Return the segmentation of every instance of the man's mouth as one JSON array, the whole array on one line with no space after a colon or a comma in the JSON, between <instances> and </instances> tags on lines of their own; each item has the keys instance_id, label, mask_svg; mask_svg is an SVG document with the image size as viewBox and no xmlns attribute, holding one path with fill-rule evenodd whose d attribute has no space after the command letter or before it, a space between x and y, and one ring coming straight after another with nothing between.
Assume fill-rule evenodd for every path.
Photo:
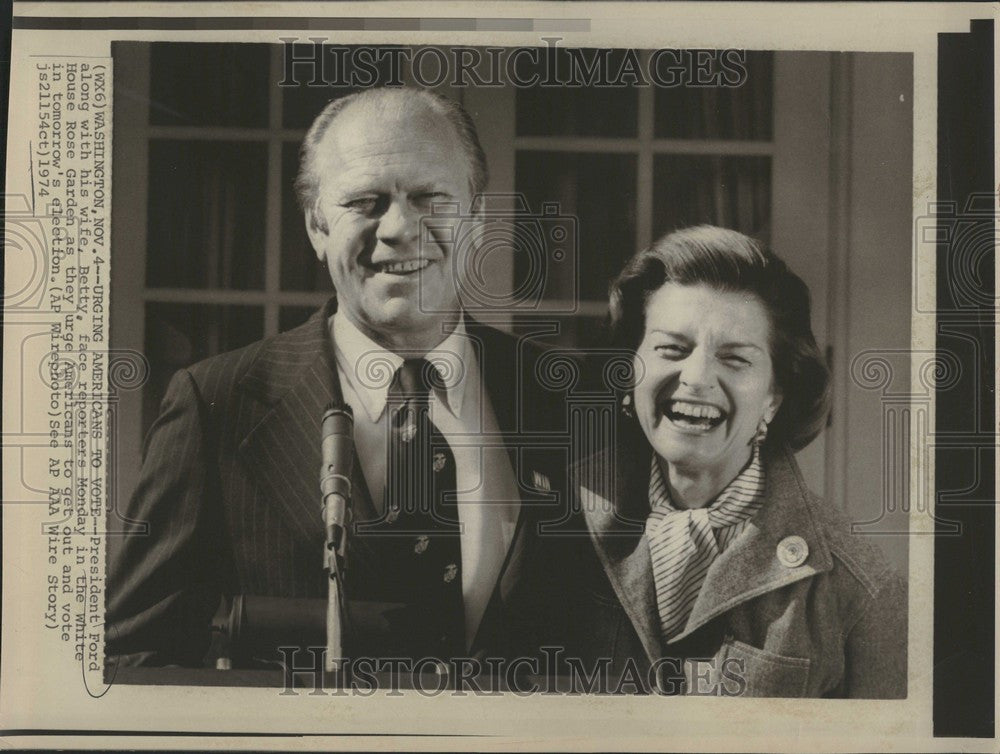
<instances>
[{"instance_id":1,"label":"man's mouth","mask_svg":"<svg viewBox=\"0 0 1000 754\"><path fill-rule=\"evenodd\" d=\"M408 275L416 273L426 268L431 264L430 259L422 258L404 261L373 263L369 266L376 272L397 275Z\"/></svg>"},{"instance_id":2,"label":"man's mouth","mask_svg":"<svg viewBox=\"0 0 1000 754\"><path fill-rule=\"evenodd\" d=\"M668 400L661 407L662 414L675 426L683 430L708 432L723 423L727 417L727 413L718 407L710 404L689 402L682 400Z\"/></svg>"}]
</instances>

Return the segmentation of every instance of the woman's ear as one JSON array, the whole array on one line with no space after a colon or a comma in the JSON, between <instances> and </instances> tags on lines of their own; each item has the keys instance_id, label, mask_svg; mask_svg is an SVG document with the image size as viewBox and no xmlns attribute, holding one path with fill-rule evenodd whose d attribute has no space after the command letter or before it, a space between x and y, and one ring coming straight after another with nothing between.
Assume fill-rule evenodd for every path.
<instances>
[{"instance_id":1,"label":"woman's ear","mask_svg":"<svg viewBox=\"0 0 1000 754\"><path fill-rule=\"evenodd\" d=\"M764 420L769 424L771 423L778 412L783 400L783 395L778 392L774 392L764 410Z\"/></svg>"}]
</instances>

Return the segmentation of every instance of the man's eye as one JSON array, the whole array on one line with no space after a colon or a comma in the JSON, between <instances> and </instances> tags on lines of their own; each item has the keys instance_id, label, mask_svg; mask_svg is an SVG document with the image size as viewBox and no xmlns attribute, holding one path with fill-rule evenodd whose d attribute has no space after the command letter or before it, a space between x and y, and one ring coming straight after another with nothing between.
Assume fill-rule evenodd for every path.
<instances>
[{"instance_id":1,"label":"man's eye","mask_svg":"<svg viewBox=\"0 0 1000 754\"><path fill-rule=\"evenodd\" d=\"M412 201L417 205L423 207L429 207L434 201L444 201L449 199L452 197L447 192L425 192L417 194L412 197Z\"/></svg>"},{"instance_id":2,"label":"man's eye","mask_svg":"<svg viewBox=\"0 0 1000 754\"><path fill-rule=\"evenodd\" d=\"M345 202L342 206L353 211L369 215L375 213L379 206L379 198L374 196L368 197L359 197Z\"/></svg>"}]
</instances>

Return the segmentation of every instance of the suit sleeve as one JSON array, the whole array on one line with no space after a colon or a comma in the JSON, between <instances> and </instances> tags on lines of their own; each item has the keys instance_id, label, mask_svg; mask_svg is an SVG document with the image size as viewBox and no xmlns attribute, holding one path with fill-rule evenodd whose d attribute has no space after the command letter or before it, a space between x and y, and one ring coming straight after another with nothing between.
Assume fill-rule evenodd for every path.
<instances>
[{"instance_id":1,"label":"suit sleeve","mask_svg":"<svg viewBox=\"0 0 1000 754\"><path fill-rule=\"evenodd\" d=\"M896 699L907 698L907 591L905 582L894 572L889 570L880 581L881 585L877 593L870 597L860 617L847 637L845 675L847 696L853 698L882 699Z\"/></svg>"},{"instance_id":2,"label":"suit sleeve","mask_svg":"<svg viewBox=\"0 0 1000 754\"><path fill-rule=\"evenodd\" d=\"M182 369L171 380L158 417L147 437L139 483L131 500L118 517L112 512L109 530L131 532L109 536L107 590L106 641L108 665L167 665L200 666L209 644L211 620L219 601L221 527L219 520L218 472L207 407L191 372Z\"/></svg>"}]
</instances>

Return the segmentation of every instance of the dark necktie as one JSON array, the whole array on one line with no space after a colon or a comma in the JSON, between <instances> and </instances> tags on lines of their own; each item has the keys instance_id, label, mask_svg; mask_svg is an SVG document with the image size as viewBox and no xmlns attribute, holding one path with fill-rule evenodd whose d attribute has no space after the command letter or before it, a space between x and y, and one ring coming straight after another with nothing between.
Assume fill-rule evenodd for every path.
<instances>
[{"instance_id":1,"label":"dark necktie","mask_svg":"<svg viewBox=\"0 0 1000 754\"><path fill-rule=\"evenodd\" d=\"M462 593L460 530L457 511L455 461L450 447L430 419L430 395L432 388L443 393L445 388L436 369L424 359L409 359L399 368L389 389L388 406L390 422L386 493L387 534L391 536L395 565L405 607L386 616L401 644L413 658L432 657L444 660L464 653L464 613Z\"/></svg>"}]
</instances>

